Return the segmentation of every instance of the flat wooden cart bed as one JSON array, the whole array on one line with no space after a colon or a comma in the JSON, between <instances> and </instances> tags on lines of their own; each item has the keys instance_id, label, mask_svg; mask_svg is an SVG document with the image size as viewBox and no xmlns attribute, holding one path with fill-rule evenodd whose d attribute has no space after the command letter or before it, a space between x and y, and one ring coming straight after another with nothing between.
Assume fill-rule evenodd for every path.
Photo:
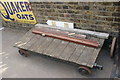
<instances>
[{"instance_id":1,"label":"flat wooden cart bed","mask_svg":"<svg viewBox=\"0 0 120 80\"><path fill-rule=\"evenodd\" d=\"M43 28L47 26L45 25L40 25L38 26L37 26L26 33L19 42L15 43L15 47L19 48L20 50L18 51L22 54L25 54L27 50L28 51L31 51L45 55L55 58L56 58L67 61L80 65L79 70L80 72L88 74L89 73L91 73L90 68L93 68L95 66L95 62L97 58L102 46L104 42L105 38L96 37L88 35L86 37L87 39L97 41L100 43L100 46L97 48L84 45L79 44L72 42L59 39L50 37L46 37L45 35L43 36L44 35L35 34L31 31L33 31L33 29L38 28ZM46 28L55 29L57 30L58 29L54 28L50 28L49 26ZM64 31L66 31L66 30L59 29L58 30ZM80 33L76 31L76 32L77 34ZM73 32L71 31L67 30L68 31L69 32ZM74 32L75 32L74 30L73 33ZM99 68L101 68L100 66Z\"/></svg>"}]
</instances>

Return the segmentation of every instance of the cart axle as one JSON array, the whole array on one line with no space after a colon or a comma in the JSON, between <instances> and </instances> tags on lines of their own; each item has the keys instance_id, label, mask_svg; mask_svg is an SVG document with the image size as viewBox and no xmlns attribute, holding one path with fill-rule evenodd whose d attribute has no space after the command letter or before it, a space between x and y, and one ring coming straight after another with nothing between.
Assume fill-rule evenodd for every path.
<instances>
[{"instance_id":1,"label":"cart axle","mask_svg":"<svg viewBox=\"0 0 120 80\"><path fill-rule=\"evenodd\" d=\"M96 63L95 63L93 67L93 68L101 70L103 70L103 66L99 65Z\"/></svg>"}]
</instances>

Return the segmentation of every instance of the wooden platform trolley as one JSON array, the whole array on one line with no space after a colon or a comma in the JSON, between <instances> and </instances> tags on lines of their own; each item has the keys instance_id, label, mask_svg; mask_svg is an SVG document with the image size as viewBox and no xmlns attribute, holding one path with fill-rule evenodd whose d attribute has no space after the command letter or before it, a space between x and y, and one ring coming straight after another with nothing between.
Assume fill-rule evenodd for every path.
<instances>
[{"instance_id":1,"label":"wooden platform trolley","mask_svg":"<svg viewBox=\"0 0 120 80\"><path fill-rule=\"evenodd\" d=\"M101 69L101 71L103 67L97 64L96 65L96 60L103 44L105 39L107 39L109 35L110 34L104 33L103 33L91 31L76 29L58 28L52 26L40 24L37 24L36 27L33 28L25 34L19 42L15 43L15 47L19 48L19 53L22 55L27 56L27 52L30 51L32 51L41 54L49 56L55 58L70 62L80 65L78 69L78 71L82 74L91 74L91 68Z\"/></svg>"}]
</instances>

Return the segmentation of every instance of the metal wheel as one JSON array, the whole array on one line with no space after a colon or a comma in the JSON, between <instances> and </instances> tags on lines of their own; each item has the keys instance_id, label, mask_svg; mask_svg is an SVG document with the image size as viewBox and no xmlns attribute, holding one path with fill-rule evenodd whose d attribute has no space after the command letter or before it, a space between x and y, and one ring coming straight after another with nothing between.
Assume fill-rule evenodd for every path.
<instances>
[{"instance_id":1,"label":"metal wheel","mask_svg":"<svg viewBox=\"0 0 120 80\"><path fill-rule=\"evenodd\" d=\"M27 55L24 50L20 49L19 51L18 49L19 54L23 56L27 57Z\"/></svg>"},{"instance_id":2,"label":"metal wheel","mask_svg":"<svg viewBox=\"0 0 120 80\"><path fill-rule=\"evenodd\" d=\"M89 68L84 66L80 66L78 69L78 72L79 70L80 74L85 75L90 75L92 73L90 69Z\"/></svg>"},{"instance_id":3,"label":"metal wheel","mask_svg":"<svg viewBox=\"0 0 120 80\"><path fill-rule=\"evenodd\" d=\"M110 53L110 57L113 57L114 55L114 51L116 46L116 42L117 38L115 36L112 41Z\"/></svg>"},{"instance_id":4,"label":"metal wheel","mask_svg":"<svg viewBox=\"0 0 120 80\"><path fill-rule=\"evenodd\" d=\"M18 51L20 55L24 55L24 53L20 50L18 50Z\"/></svg>"}]
</instances>

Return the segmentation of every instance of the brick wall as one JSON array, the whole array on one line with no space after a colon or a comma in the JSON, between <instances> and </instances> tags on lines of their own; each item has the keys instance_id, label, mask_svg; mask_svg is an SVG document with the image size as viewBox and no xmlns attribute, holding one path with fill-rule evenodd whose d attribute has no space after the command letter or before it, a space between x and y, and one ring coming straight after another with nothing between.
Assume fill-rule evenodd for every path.
<instances>
[{"instance_id":1,"label":"brick wall","mask_svg":"<svg viewBox=\"0 0 120 80\"><path fill-rule=\"evenodd\" d=\"M120 12L119 14L120 8L120 2L31 2L31 5L34 13L36 17L38 23L40 23L45 24L47 20L53 20L62 21L71 22L75 23L75 28L83 29L94 30L98 31L107 32L111 34L113 36L118 32L118 28L120 24L120 16L119 18ZM11 26L16 27L17 24L17 27L21 26L25 27L29 27L29 28L33 26L33 25L26 24L14 23L7 22L3 22L4 26L8 26L7 25Z\"/></svg>"}]
</instances>

